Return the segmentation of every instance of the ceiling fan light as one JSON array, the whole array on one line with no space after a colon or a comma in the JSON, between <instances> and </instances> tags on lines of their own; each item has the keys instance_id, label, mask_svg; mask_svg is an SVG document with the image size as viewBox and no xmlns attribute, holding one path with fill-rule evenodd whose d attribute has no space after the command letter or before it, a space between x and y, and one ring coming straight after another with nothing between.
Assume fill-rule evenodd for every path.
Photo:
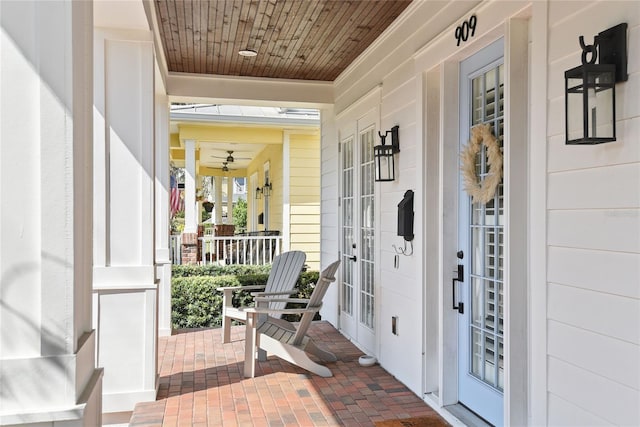
<instances>
[{"instance_id":1,"label":"ceiling fan light","mask_svg":"<svg viewBox=\"0 0 640 427\"><path fill-rule=\"evenodd\" d=\"M239 54L240 55L246 57L253 57L257 56L257 52L255 50L249 49L243 49L238 52Z\"/></svg>"}]
</instances>

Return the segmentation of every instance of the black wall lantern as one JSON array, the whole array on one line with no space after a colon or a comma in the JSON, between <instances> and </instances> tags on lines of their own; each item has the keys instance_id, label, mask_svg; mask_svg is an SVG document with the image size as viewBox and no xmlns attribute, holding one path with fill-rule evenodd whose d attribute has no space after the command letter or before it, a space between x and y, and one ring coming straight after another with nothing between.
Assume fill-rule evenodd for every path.
<instances>
[{"instance_id":1,"label":"black wall lantern","mask_svg":"<svg viewBox=\"0 0 640 427\"><path fill-rule=\"evenodd\" d=\"M616 140L615 83L628 80L627 67L627 24L623 23L606 30L595 36L593 45L585 45L583 36L578 37L582 49L581 66L565 71L565 120L566 144L570 145L581 144L599 144ZM587 55L592 55L588 61ZM595 63L598 58L600 63Z\"/></svg>"},{"instance_id":2,"label":"black wall lantern","mask_svg":"<svg viewBox=\"0 0 640 427\"><path fill-rule=\"evenodd\" d=\"M272 191L272 185L267 179L262 189L262 194L267 197L271 195Z\"/></svg>"},{"instance_id":3,"label":"black wall lantern","mask_svg":"<svg viewBox=\"0 0 640 427\"><path fill-rule=\"evenodd\" d=\"M272 189L272 185L267 179L263 187L256 187L255 192L255 199L261 199L263 195L267 197L271 195Z\"/></svg>"},{"instance_id":4,"label":"black wall lantern","mask_svg":"<svg viewBox=\"0 0 640 427\"><path fill-rule=\"evenodd\" d=\"M375 181L382 182L395 180L395 173L394 154L400 152L399 143L399 126L397 125L390 130L384 133L378 132L379 136L381 139L381 145L374 146L374 157L376 165L376 170ZM391 144L386 146L386 138L389 133L391 133Z\"/></svg>"}]
</instances>

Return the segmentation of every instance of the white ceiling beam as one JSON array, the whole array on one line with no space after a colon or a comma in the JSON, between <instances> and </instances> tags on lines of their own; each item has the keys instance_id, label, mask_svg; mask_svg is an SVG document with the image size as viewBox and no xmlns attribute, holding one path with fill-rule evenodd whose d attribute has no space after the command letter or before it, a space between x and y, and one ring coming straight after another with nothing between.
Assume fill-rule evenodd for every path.
<instances>
[{"instance_id":1,"label":"white ceiling beam","mask_svg":"<svg viewBox=\"0 0 640 427\"><path fill-rule=\"evenodd\" d=\"M313 108L321 108L333 104L334 94L332 82L278 79L201 75L195 75L183 73L170 73L167 77L167 90L172 102L196 102L224 104Z\"/></svg>"}]
</instances>

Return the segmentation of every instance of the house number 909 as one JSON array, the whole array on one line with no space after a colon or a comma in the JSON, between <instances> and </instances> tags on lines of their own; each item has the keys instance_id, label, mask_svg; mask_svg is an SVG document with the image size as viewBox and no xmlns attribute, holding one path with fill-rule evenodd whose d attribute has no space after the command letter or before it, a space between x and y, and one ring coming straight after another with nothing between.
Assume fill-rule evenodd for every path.
<instances>
[{"instance_id":1,"label":"house number 909","mask_svg":"<svg viewBox=\"0 0 640 427\"><path fill-rule=\"evenodd\" d=\"M457 40L457 46L459 46L461 41L466 42L469 37L473 37L475 33L477 18L474 14L468 20L464 22L456 28L455 33L455 37Z\"/></svg>"}]
</instances>

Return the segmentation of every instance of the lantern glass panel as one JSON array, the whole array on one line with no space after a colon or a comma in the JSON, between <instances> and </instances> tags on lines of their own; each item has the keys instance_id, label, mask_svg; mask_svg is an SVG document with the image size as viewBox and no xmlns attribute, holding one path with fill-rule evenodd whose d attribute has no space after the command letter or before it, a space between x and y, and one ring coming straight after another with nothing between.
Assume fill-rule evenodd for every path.
<instances>
[{"instance_id":1,"label":"lantern glass panel","mask_svg":"<svg viewBox=\"0 0 640 427\"><path fill-rule=\"evenodd\" d=\"M615 74L603 72L605 73L588 73L587 103L588 121L590 125L587 130L587 136L592 139L609 138L614 138L615 136L613 129L614 125L613 111L614 87L612 83Z\"/></svg>"},{"instance_id":2,"label":"lantern glass panel","mask_svg":"<svg viewBox=\"0 0 640 427\"><path fill-rule=\"evenodd\" d=\"M376 181L392 181L395 179L394 172L394 160L393 149L391 145L382 145L374 147L374 151L376 162Z\"/></svg>"},{"instance_id":3,"label":"lantern glass panel","mask_svg":"<svg viewBox=\"0 0 640 427\"><path fill-rule=\"evenodd\" d=\"M600 65L588 64L569 70L565 73L566 85L566 103L565 107L566 119L566 138L567 144L594 144L611 141L615 141L615 67L611 65Z\"/></svg>"}]
</instances>

